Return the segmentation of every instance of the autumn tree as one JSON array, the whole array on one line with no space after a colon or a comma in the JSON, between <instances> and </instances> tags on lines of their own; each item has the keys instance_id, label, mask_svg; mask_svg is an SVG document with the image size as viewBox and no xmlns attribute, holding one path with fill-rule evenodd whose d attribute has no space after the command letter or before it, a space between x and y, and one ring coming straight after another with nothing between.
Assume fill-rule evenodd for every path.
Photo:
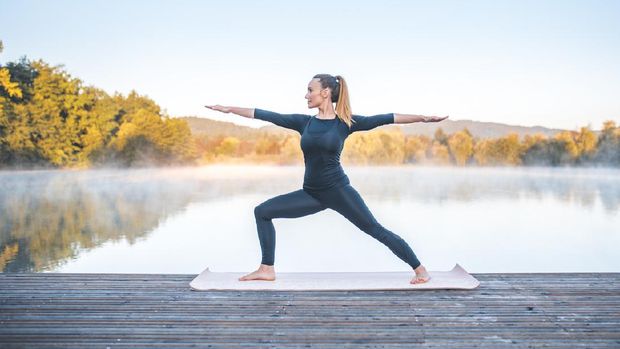
<instances>
[{"instance_id":1,"label":"autumn tree","mask_svg":"<svg viewBox=\"0 0 620 349\"><path fill-rule=\"evenodd\" d=\"M427 161L427 151L428 150L432 140L425 136L412 135L414 136L408 136L405 138L404 161L407 163L423 163Z\"/></svg>"},{"instance_id":2,"label":"autumn tree","mask_svg":"<svg viewBox=\"0 0 620 349\"><path fill-rule=\"evenodd\" d=\"M240 140L235 137L225 137L213 152L217 155L230 156L235 156L240 144Z\"/></svg>"},{"instance_id":3,"label":"autumn tree","mask_svg":"<svg viewBox=\"0 0 620 349\"><path fill-rule=\"evenodd\" d=\"M466 129L464 129L449 136L448 141L448 146L450 153L453 157L457 165L462 166L466 164L469 160L473 154L473 139L471 133Z\"/></svg>"},{"instance_id":4,"label":"autumn tree","mask_svg":"<svg viewBox=\"0 0 620 349\"><path fill-rule=\"evenodd\" d=\"M620 166L620 128L617 127L615 122L611 120L608 120L603 123L603 127L597 141L597 151L594 157L597 163L614 166Z\"/></svg>"},{"instance_id":5,"label":"autumn tree","mask_svg":"<svg viewBox=\"0 0 620 349\"><path fill-rule=\"evenodd\" d=\"M443 131L444 130L440 127L436 129L433 140L439 144L447 146L448 144L448 135Z\"/></svg>"},{"instance_id":6,"label":"autumn tree","mask_svg":"<svg viewBox=\"0 0 620 349\"><path fill-rule=\"evenodd\" d=\"M84 86L80 80L72 77L60 66L51 66L41 60L31 62L24 57L18 62L0 66L0 165L37 165L61 167L89 166L114 162L129 166L146 162L158 164L191 163L197 156L194 142L188 125L184 120L168 118L152 100L133 91L126 97L119 94L110 97L103 91L91 86Z\"/></svg>"},{"instance_id":7,"label":"autumn tree","mask_svg":"<svg viewBox=\"0 0 620 349\"><path fill-rule=\"evenodd\" d=\"M587 163L591 161L596 151L597 143L597 138L594 132L592 132L589 127L581 127L579 132L576 136L575 142L579 153L579 163Z\"/></svg>"},{"instance_id":8,"label":"autumn tree","mask_svg":"<svg viewBox=\"0 0 620 349\"><path fill-rule=\"evenodd\" d=\"M519 136L515 133L511 133L505 136L495 139L483 139L478 141L474 147L474 158L479 165L520 165L522 161L521 157L523 152L523 148L519 141Z\"/></svg>"},{"instance_id":9,"label":"autumn tree","mask_svg":"<svg viewBox=\"0 0 620 349\"><path fill-rule=\"evenodd\" d=\"M348 137L343 149L342 156L343 161L358 164L402 164L405 156L404 148L405 142L405 138L401 130L375 130L370 132L357 132Z\"/></svg>"}]
</instances>

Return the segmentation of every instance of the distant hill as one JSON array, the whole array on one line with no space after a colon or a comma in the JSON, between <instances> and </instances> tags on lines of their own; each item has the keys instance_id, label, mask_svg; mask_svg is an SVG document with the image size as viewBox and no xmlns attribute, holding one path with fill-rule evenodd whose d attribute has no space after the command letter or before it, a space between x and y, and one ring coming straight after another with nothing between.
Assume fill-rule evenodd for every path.
<instances>
[{"instance_id":1,"label":"distant hill","mask_svg":"<svg viewBox=\"0 0 620 349\"><path fill-rule=\"evenodd\" d=\"M437 128L441 128L447 134L451 134L466 128L469 130L474 137L483 138L496 138L504 136L511 132L518 133L521 139L526 135L532 135L538 133L551 137L564 130L560 129L554 129L538 126L531 127L510 125L491 122L483 122L468 120L451 120L447 119L438 123L423 123L403 124L382 126L381 128L392 128L399 127L407 135L424 135L429 137L433 136ZM277 135L295 133L295 131L290 130L274 125L269 125L258 128L243 126L232 123L197 117L180 117L187 121L193 134L211 136L224 135L233 136L239 138L250 138L261 133L267 133ZM593 131L598 134L598 131Z\"/></svg>"},{"instance_id":2,"label":"distant hill","mask_svg":"<svg viewBox=\"0 0 620 349\"><path fill-rule=\"evenodd\" d=\"M192 134L196 135L213 136L230 136L242 139L247 139L252 138L264 133L276 135L295 133L298 132L274 125L269 125L258 128L254 128L235 124L231 122L219 121L206 118L194 117L180 117L180 119L186 120L191 130Z\"/></svg>"},{"instance_id":3,"label":"distant hill","mask_svg":"<svg viewBox=\"0 0 620 349\"><path fill-rule=\"evenodd\" d=\"M510 125L492 122L484 122L468 120L452 120L448 119L437 123L418 123L399 125L405 134L425 135L431 137L433 136L437 128L441 128L447 134L451 134L467 128L474 137L483 138L496 138L504 136L510 133L517 133L522 138L526 135L532 135L538 133L551 137L564 130L560 129L553 129L540 126L529 127L525 126Z\"/></svg>"}]
</instances>

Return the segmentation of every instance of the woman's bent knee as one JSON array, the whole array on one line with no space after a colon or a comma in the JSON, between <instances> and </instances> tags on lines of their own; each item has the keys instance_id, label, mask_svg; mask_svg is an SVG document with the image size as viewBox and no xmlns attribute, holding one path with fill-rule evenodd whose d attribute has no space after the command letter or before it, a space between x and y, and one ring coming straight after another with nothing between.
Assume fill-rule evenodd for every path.
<instances>
[{"instance_id":1,"label":"woman's bent knee","mask_svg":"<svg viewBox=\"0 0 620 349\"><path fill-rule=\"evenodd\" d=\"M262 219L266 219L265 214L266 214L266 210L264 204L260 204L254 207L254 214L256 218Z\"/></svg>"}]
</instances>

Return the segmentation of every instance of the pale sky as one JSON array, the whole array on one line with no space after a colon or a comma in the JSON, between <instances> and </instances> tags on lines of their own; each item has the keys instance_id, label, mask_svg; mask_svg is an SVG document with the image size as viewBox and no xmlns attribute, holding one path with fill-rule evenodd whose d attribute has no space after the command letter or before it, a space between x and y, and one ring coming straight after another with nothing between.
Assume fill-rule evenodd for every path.
<instances>
[{"instance_id":1,"label":"pale sky","mask_svg":"<svg viewBox=\"0 0 620 349\"><path fill-rule=\"evenodd\" d=\"M449 115L452 120L468 119L517 125L575 129L589 125L597 131L605 120L620 120L620 1L583 0L453 1L204 1L58 0L50 1L0 0L0 38L5 46L0 62L14 61L25 55L30 59L41 59L53 65L61 64L74 77L112 93L116 91L126 94L133 89L153 99L172 116L199 116L259 127L267 123L205 109L204 104L218 104L261 108L283 113L316 114L316 109L308 109L304 99L308 82L317 73L341 74L349 83L353 113L363 115L394 112L429 115Z\"/></svg>"}]
</instances>

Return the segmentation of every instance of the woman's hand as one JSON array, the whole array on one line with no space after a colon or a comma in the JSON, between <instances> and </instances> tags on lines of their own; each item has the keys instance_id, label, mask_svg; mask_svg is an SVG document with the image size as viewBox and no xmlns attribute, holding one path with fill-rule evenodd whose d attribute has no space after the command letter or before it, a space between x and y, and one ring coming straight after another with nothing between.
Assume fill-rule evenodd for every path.
<instances>
[{"instance_id":1,"label":"woman's hand","mask_svg":"<svg viewBox=\"0 0 620 349\"><path fill-rule=\"evenodd\" d=\"M424 116L422 122L426 123L427 122L438 122L443 120L449 117L449 116L440 117L436 116Z\"/></svg>"},{"instance_id":2,"label":"woman's hand","mask_svg":"<svg viewBox=\"0 0 620 349\"><path fill-rule=\"evenodd\" d=\"M213 106L205 105L206 109L207 108L225 113L227 113L231 112L231 107L222 106L218 104L219 105L211 105Z\"/></svg>"}]
</instances>

